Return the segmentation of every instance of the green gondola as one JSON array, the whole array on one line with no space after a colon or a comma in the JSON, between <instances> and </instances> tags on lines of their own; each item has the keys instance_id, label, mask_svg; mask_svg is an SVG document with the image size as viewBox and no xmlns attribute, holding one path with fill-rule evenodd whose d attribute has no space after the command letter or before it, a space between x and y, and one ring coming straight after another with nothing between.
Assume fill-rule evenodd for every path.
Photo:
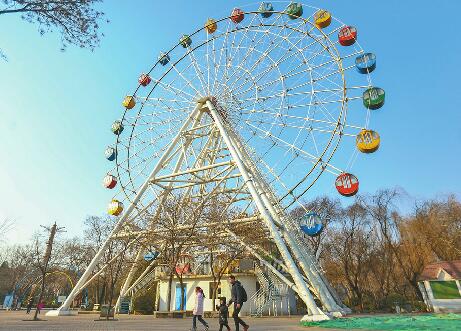
<instances>
[{"instance_id":1,"label":"green gondola","mask_svg":"<svg viewBox=\"0 0 461 331\"><path fill-rule=\"evenodd\" d=\"M363 94L363 102L365 107L369 109L377 109L381 108L384 104L385 100L385 91L382 89L378 87L374 87L367 89Z\"/></svg>"}]
</instances>

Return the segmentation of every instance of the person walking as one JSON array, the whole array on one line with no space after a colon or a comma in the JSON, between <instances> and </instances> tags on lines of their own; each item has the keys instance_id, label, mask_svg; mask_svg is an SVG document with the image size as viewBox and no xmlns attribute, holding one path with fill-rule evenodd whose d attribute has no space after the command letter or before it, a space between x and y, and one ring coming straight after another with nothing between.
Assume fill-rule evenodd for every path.
<instances>
[{"instance_id":1,"label":"person walking","mask_svg":"<svg viewBox=\"0 0 461 331\"><path fill-rule=\"evenodd\" d=\"M221 298L220 301L220 305L218 306L216 306L216 308L219 312L219 324L220 326L219 331L223 331L223 327L227 327L227 331L229 331L231 330L228 324L228 316L229 314L228 309L225 298Z\"/></svg>"},{"instance_id":2,"label":"person walking","mask_svg":"<svg viewBox=\"0 0 461 331\"><path fill-rule=\"evenodd\" d=\"M234 304L232 316L234 320L236 329L234 331L239 331L239 325L241 324L243 327L243 331L247 331L249 329L249 325L247 324L238 316L243 306L243 303L247 301L247 294L244 288L238 280L236 280L234 275L229 275L228 282L232 285L231 292L231 298L228 304L229 307L232 303Z\"/></svg>"},{"instance_id":3,"label":"person walking","mask_svg":"<svg viewBox=\"0 0 461 331\"><path fill-rule=\"evenodd\" d=\"M33 303L33 299L30 299L28 302L27 307L26 314L30 314L31 308L32 310Z\"/></svg>"},{"instance_id":4,"label":"person walking","mask_svg":"<svg viewBox=\"0 0 461 331\"><path fill-rule=\"evenodd\" d=\"M40 302L37 306L38 313L39 315L41 311L44 307L46 305L42 302Z\"/></svg>"},{"instance_id":5,"label":"person walking","mask_svg":"<svg viewBox=\"0 0 461 331\"><path fill-rule=\"evenodd\" d=\"M196 323L197 319L205 326L205 330L208 331L209 329L208 323L202 318L202 316L204 312L204 302L205 296L202 289L200 287L196 287L195 290L196 297L195 298L195 305L193 311L193 326L191 330L191 331L195 331L197 330Z\"/></svg>"}]
</instances>

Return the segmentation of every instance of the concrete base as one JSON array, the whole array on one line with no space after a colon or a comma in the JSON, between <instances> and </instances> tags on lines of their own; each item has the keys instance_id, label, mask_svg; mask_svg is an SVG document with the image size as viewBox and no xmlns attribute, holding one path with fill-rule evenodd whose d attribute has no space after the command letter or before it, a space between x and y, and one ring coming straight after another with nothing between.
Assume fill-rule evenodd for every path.
<instances>
[{"instance_id":1,"label":"concrete base","mask_svg":"<svg viewBox=\"0 0 461 331\"><path fill-rule=\"evenodd\" d=\"M56 310L51 310L46 313L46 316L74 316L78 314L78 311L76 310L64 310L58 309Z\"/></svg>"},{"instance_id":2,"label":"concrete base","mask_svg":"<svg viewBox=\"0 0 461 331\"><path fill-rule=\"evenodd\" d=\"M348 314L352 314L352 310L348 307L343 307L343 310L346 315Z\"/></svg>"},{"instance_id":3,"label":"concrete base","mask_svg":"<svg viewBox=\"0 0 461 331\"><path fill-rule=\"evenodd\" d=\"M332 311L334 312L329 312L328 314L329 316L337 318L342 317L346 315L346 313L342 311Z\"/></svg>"},{"instance_id":4,"label":"concrete base","mask_svg":"<svg viewBox=\"0 0 461 331\"><path fill-rule=\"evenodd\" d=\"M332 319L328 316L324 314L318 314L316 315L304 315L302 319L301 318L301 322L314 322L328 320Z\"/></svg>"}]
</instances>

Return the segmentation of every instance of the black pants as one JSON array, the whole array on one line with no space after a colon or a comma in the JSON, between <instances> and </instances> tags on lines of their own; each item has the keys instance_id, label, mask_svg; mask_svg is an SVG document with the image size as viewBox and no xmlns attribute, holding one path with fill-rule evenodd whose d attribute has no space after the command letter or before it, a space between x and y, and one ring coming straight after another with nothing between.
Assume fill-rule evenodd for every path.
<instances>
[{"instance_id":1,"label":"black pants","mask_svg":"<svg viewBox=\"0 0 461 331\"><path fill-rule=\"evenodd\" d=\"M223 327L226 327L228 331L230 328L227 322L223 323L225 322L220 322L220 327L219 331L223 331Z\"/></svg>"},{"instance_id":2,"label":"black pants","mask_svg":"<svg viewBox=\"0 0 461 331\"><path fill-rule=\"evenodd\" d=\"M208 326L207 322L203 319L201 315L193 315L193 329L196 329L196 322L197 318L205 327L209 327Z\"/></svg>"},{"instance_id":3,"label":"black pants","mask_svg":"<svg viewBox=\"0 0 461 331\"><path fill-rule=\"evenodd\" d=\"M234 310L232 316L234 320L236 329L235 330L235 331L239 331L239 324L240 324L245 327L248 325L238 316L238 315L240 311L242 308L243 304L240 304L240 308L237 308L236 304L234 302Z\"/></svg>"}]
</instances>

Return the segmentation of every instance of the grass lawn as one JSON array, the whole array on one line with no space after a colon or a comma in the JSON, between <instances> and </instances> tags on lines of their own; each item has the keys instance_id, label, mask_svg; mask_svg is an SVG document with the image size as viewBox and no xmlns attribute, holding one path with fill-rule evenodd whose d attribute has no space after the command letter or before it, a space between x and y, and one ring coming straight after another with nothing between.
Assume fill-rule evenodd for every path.
<instances>
[{"instance_id":1,"label":"grass lawn","mask_svg":"<svg viewBox=\"0 0 461 331\"><path fill-rule=\"evenodd\" d=\"M455 331L461 330L461 314L422 314L420 315L397 315L361 317L342 318L320 322L304 322L303 325L307 327L316 327L340 329L344 329L348 330L353 329L376 330L390 330L394 331L407 330L432 330Z\"/></svg>"}]
</instances>

